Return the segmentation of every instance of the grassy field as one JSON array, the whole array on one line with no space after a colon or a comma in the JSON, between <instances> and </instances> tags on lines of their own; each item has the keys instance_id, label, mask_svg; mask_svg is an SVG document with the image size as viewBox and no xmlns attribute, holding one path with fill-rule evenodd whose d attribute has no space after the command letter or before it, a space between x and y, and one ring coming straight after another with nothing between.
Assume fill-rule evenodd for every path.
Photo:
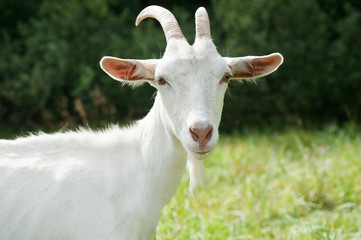
<instances>
[{"instance_id":1,"label":"grassy field","mask_svg":"<svg viewBox=\"0 0 361 240\"><path fill-rule=\"evenodd\" d=\"M311 131L293 129L281 132L250 132L237 136L223 136L215 153L205 162L207 179L207 185L199 191L195 198L189 198L187 176L183 179L177 194L163 210L156 234L156 239L301 239L361 239L361 133L354 127L339 128L334 126L329 126L323 130Z\"/></svg>"}]
</instances>

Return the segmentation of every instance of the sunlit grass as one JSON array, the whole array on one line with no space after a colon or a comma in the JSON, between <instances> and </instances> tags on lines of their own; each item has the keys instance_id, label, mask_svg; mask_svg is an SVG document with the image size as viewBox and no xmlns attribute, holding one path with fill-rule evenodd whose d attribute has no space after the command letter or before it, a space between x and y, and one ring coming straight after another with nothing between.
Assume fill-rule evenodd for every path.
<instances>
[{"instance_id":1,"label":"sunlit grass","mask_svg":"<svg viewBox=\"0 0 361 240\"><path fill-rule=\"evenodd\" d=\"M357 134L356 127L339 129L333 125L321 131L292 130L280 132L268 131L268 133L252 132L238 136L222 136L216 151L206 162L207 186L200 190L194 199L189 198L187 177L184 178L177 194L163 210L160 222L157 228L156 239L303 239L361 239L361 135Z\"/></svg>"}]
</instances>

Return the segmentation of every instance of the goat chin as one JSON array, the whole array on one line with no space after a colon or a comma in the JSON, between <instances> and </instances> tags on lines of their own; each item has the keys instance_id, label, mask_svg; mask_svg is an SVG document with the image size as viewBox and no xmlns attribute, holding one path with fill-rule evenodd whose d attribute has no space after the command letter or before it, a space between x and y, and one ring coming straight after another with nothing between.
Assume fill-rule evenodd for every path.
<instances>
[{"instance_id":1,"label":"goat chin","mask_svg":"<svg viewBox=\"0 0 361 240\"><path fill-rule=\"evenodd\" d=\"M195 192L198 188L198 186L202 186L205 184L204 167L203 163L204 157L200 158L197 157L197 155L191 154L189 152L187 162L187 167L189 174L189 195L193 197Z\"/></svg>"}]
</instances>

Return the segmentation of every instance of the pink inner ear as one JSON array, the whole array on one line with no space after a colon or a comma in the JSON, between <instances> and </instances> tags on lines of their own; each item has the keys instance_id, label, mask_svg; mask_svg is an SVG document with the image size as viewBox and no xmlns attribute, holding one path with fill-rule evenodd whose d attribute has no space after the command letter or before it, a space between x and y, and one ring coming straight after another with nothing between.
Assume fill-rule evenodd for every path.
<instances>
[{"instance_id":1,"label":"pink inner ear","mask_svg":"<svg viewBox=\"0 0 361 240\"><path fill-rule=\"evenodd\" d=\"M254 75L256 76L260 76L265 75L272 72L273 71L279 66L282 60L282 59L279 55L275 54L276 55L271 55L269 56L256 58L251 61L251 65L253 66Z\"/></svg>"},{"instance_id":2,"label":"pink inner ear","mask_svg":"<svg viewBox=\"0 0 361 240\"><path fill-rule=\"evenodd\" d=\"M278 68L282 61L282 57L278 54L274 54L270 55L261 57L252 57L251 59L247 59L236 62L230 65L233 75L234 78L253 78L263 76L268 74L272 72Z\"/></svg>"},{"instance_id":3,"label":"pink inner ear","mask_svg":"<svg viewBox=\"0 0 361 240\"><path fill-rule=\"evenodd\" d=\"M109 58L103 60L102 65L105 71L113 77L118 79L127 80L133 80L137 79L137 77L135 73L137 66L137 65L127 61L122 61L118 59L113 59Z\"/></svg>"}]
</instances>

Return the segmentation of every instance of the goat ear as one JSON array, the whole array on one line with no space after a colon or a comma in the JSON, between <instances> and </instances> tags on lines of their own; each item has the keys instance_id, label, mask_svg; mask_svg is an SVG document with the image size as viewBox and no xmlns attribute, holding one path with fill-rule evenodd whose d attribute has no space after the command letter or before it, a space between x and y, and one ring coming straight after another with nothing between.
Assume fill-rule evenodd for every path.
<instances>
[{"instance_id":1,"label":"goat ear","mask_svg":"<svg viewBox=\"0 0 361 240\"><path fill-rule=\"evenodd\" d=\"M147 81L153 81L154 77L155 69L158 61L157 59L143 60L121 59L113 57L103 57L100 62L101 68L111 77L116 80L129 84L134 85L138 85L143 83Z\"/></svg>"},{"instance_id":2,"label":"goat ear","mask_svg":"<svg viewBox=\"0 0 361 240\"><path fill-rule=\"evenodd\" d=\"M237 79L245 79L261 77L269 74L277 70L280 65L282 64L283 60L283 56L278 53L274 53L269 55L263 56L252 56L233 58L224 58L232 72L232 78Z\"/></svg>"}]
</instances>

